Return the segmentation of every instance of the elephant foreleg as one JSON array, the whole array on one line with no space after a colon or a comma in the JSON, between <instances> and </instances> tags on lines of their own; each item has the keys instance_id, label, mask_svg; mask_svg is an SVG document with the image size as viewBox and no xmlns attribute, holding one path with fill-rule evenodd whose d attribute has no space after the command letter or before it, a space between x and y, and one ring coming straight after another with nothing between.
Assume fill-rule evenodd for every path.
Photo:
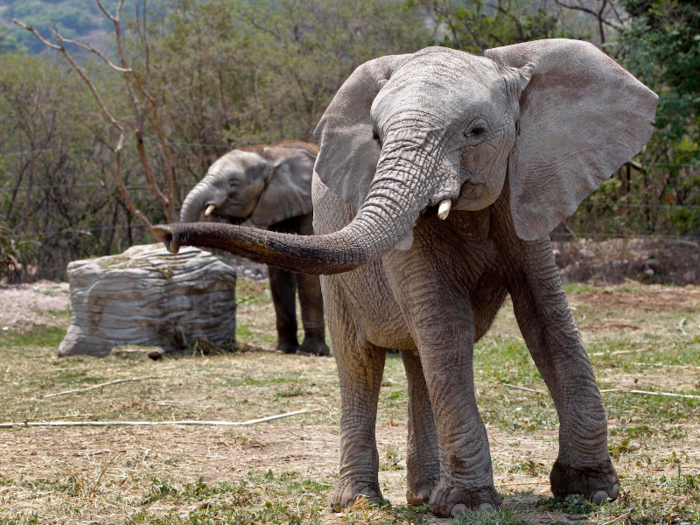
<instances>
[{"instance_id":1,"label":"elephant foreleg","mask_svg":"<svg viewBox=\"0 0 700 525\"><path fill-rule=\"evenodd\" d=\"M297 338L296 297L296 287L297 287L295 274L275 267L268 267L271 293L276 315L276 325L278 336L278 349L285 353L295 353L299 346Z\"/></svg>"},{"instance_id":2,"label":"elephant foreleg","mask_svg":"<svg viewBox=\"0 0 700 525\"><path fill-rule=\"evenodd\" d=\"M378 478L379 458L376 443L375 430L378 398L382 380L385 358L385 349L376 347L366 342L361 330L354 323L350 314L345 307L340 292L331 278L326 278L323 282L324 296L332 295L328 310L328 325L339 377L341 400L339 481L331 498L332 504L345 507L361 496L382 499Z\"/></svg>"},{"instance_id":3,"label":"elephant foreleg","mask_svg":"<svg viewBox=\"0 0 700 525\"><path fill-rule=\"evenodd\" d=\"M560 419L559 440L559 454L550 476L552 493L561 499L569 494L581 494L599 504L607 498L616 499L619 493L619 481L609 456L607 445L607 423L604 405L579 331L569 307L554 259L549 240L524 244L521 252L525 256L523 273L513 278L509 287L517 320L531 354L552 395Z\"/></svg>"},{"instance_id":4,"label":"elephant foreleg","mask_svg":"<svg viewBox=\"0 0 700 525\"><path fill-rule=\"evenodd\" d=\"M301 353L309 353L324 356L329 355L330 351L325 341L325 328L323 306L323 301L319 277L315 275L296 274L301 311L302 321L305 335L304 340L299 349Z\"/></svg>"},{"instance_id":5,"label":"elephant foreleg","mask_svg":"<svg viewBox=\"0 0 700 525\"><path fill-rule=\"evenodd\" d=\"M408 504L421 505L429 501L432 491L439 482L440 474L440 465L438 440L427 388L419 356L415 352L407 351L400 351L406 372L409 398L408 411L407 468L408 487L407 494Z\"/></svg>"},{"instance_id":6,"label":"elephant foreleg","mask_svg":"<svg viewBox=\"0 0 700 525\"><path fill-rule=\"evenodd\" d=\"M455 273L455 258L447 258L449 267L432 255L435 251L428 241L416 234L410 257L390 253L387 257L387 273L392 289L406 319L419 353L439 444L440 478L430 497L430 510L439 516L459 515L470 509L481 510L500 506L501 500L494 487L492 467L486 430L477 408L473 380L473 351L475 325L469 301L468 291Z\"/></svg>"}]
</instances>

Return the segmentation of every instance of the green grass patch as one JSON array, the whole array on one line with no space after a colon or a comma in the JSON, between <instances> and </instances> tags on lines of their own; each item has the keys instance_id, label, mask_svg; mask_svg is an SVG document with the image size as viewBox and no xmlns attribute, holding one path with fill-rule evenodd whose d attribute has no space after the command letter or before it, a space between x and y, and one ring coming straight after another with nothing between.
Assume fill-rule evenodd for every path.
<instances>
[{"instance_id":1,"label":"green grass patch","mask_svg":"<svg viewBox=\"0 0 700 525\"><path fill-rule=\"evenodd\" d=\"M60 343L63 339L66 333L66 328L53 326L37 326L26 332L19 332L11 330L0 333L0 348L35 347L44 347L57 348Z\"/></svg>"}]
</instances>

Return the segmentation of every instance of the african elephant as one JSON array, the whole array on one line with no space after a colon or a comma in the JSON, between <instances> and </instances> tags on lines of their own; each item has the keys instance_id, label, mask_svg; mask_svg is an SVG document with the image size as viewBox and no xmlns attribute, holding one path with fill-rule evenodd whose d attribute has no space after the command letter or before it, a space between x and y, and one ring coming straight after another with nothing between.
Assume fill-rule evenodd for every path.
<instances>
[{"instance_id":1,"label":"african elephant","mask_svg":"<svg viewBox=\"0 0 700 525\"><path fill-rule=\"evenodd\" d=\"M381 497L374 426L386 348L400 349L408 380L407 500L414 505L429 501L432 512L443 517L498 506L502 500L495 490L487 434L476 405L472 368L474 343L488 330L506 295L510 294L521 333L555 403L560 423L558 456L550 475L552 493L559 498L576 492L596 502L618 498L619 482L608 453L606 414L596 380L554 262L548 233L606 178L642 149L652 134L657 96L591 43L556 38L491 49L483 57L435 46L410 54L377 58L359 67L341 87L315 130L320 146L313 179L314 237L297 237L225 225L178 224L158 227L157 232L172 252L182 245L217 247L290 270L323 274L321 281L341 386L340 477L332 502L345 506L359 496Z\"/></svg>"},{"instance_id":2,"label":"african elephant","mask_svg":"<svg viewBox=\"0 0 700 525\"><path fill-rule=\"evenodd\" d=\"M267 228L272 231L308 235L313 233L312 223L311 182L314 162L318 153L317 145L299 141L283 141L269 146L259 145L235 149L219 159L210 167L206 176L189 193L183 203L180 217L182 222L196 222L203 210L206 215L239 223L248 220L255 226ZM270 265L269 270L270 287L276 315L276 326L278 334L278 348L285 353L309 353L328 356L330 348L326 345L322 295L318 276L294 273ZM300 347L297 338L296 298L298 288L305 338Z\"/></svg>"}]
</instances>

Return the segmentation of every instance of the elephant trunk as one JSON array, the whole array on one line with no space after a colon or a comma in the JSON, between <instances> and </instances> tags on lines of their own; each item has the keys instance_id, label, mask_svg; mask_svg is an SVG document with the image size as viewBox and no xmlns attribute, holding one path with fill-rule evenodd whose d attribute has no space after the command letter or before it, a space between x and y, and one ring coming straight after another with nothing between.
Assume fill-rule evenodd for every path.
<instances>
[{"instance_id":1,"label":"elephant trunk","mask_svg":"<svg viewBox=\"0 0 700 525\"><path fill-rule=\"evenodd\" d=\"M201 180L188 194L183 202L180 214L180 222L187 223L196 222L206 203L207 196L210 191L209 184Z\"/></svg>"},{"instance_id":2,"label":"elephant trunk","mask_svg":"<svg viewBox=\"0 0 700 525\"><path fill-rule=\"evenodd\" d=\"M352 222L339 231L327 235L299 236L223 224L204 223L157 226L154 233L176 254L180 246L198 246L225 250L252 260L294 272L313 274L332 274L350 271L382 256L410 234L421 212L430 202L431 193L425 182L432 179L429 172L434 169L435 162L425 160L425 155L411 154L416 148L403 148L397 144L385 144L376 174L365 202Z\"/></svg>"}]
</instances>

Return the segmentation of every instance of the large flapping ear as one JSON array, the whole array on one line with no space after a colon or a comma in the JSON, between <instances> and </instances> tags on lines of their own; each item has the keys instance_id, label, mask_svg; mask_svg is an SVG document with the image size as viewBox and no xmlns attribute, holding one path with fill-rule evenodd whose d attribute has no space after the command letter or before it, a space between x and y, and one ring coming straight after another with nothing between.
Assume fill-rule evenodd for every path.
<instances>
[{"instance_id":1,"label":"large flapping ear","mask_svg":"<svg viewBox=\"0 0 700 525\"><path fill-rule=\"evenodd\" d=\"M511 208L516 233L521 239L532 240L548 234L564 219L574 213L579 204L616 170L640 151L651 137L658 96L596 47L586 42L566 39L549 39L519 44L488 50L484 55L503 65L517 69L524 89L520 97L520 134L510 160L509 172Z\"/></svg>"},{"instance_id":2,"label":"large flapping ear","mask_svg":"<svg viewBox=\"0 0 700 525\"><path fill-rule=\"evenodd\" d=\"M251 218L252 223L257 226L268 226L287 219L312 213L311 184L315 155L306 148L266 147L263 155L269 162L269 169L266 175L266 184Z\"/></svg>"},{"instance_id":3,"label":"large flapping ear","mask_svg":"<svg viewBox=\"0 0 700 525\"><path fill-rule=\"evenodd\" d=\"M330 104L313 134L321 149L315 165L315 170L324 184L358 210L367 196L379 160L380 148L373 136L373 130L370 114L372 104L378 93L394 72L412 58L411 54L386 56L369 61L357 68L341 87Z\"/></svg>"}]
</instances>

